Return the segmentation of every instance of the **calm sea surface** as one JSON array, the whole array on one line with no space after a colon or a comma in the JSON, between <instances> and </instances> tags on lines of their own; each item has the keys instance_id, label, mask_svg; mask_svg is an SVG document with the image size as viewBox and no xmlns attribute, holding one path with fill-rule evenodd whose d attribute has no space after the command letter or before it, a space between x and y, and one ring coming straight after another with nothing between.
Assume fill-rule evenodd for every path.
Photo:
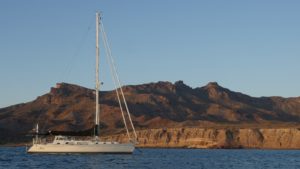
<instances>
[{"instance_id":1,"label":"calm sea surface","mask_svg":"<svg viewBox=\"0 0 300 169\"><path fill-rule=\"evenodd\" d=\"M63 155L55 154L51 155L43 154L25 154L25 147L0 147L0 168L52 168L100 168L107 169L138 168L173 169L252 169L300 169L300 150L211 150L189 149L138 149L131 155L90 154L81 154Z\"/></svg>"}]
</instances>

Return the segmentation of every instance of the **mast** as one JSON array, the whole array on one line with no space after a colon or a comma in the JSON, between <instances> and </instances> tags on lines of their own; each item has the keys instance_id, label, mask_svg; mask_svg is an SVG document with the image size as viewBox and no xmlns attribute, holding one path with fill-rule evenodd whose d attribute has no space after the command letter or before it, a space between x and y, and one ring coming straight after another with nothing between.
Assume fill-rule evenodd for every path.
<instances>
[{"instance_id":1,"label":"mast","mask_svg":"<svg viewBox=\"0 0 300 169\"><path fill-rule=\"evenodd\" d=\"M35 143L38 143L38 141L39 129L38 122L36 125L36 134Z\"/></svg>"},{"instance_id":2,"label":"mast","mask_svg":"<svg viewBox=\"0 0 300 169\"><path fill-rule=\"evenodd\" d=\"M100 18L100 14L97 10L96 15L96 74L96 84L95 88L96 98L96 105L95 122L95 136L98 136L99 134L99 113L100 109L99 100L99 92L100 88L99 77L99 30Z\"/></svg>"}]
</instances>

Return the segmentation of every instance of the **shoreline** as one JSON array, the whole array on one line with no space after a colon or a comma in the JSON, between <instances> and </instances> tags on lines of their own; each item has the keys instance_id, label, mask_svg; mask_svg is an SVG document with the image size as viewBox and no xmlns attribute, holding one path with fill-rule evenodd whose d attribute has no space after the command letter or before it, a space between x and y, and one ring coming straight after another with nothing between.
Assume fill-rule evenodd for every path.
<instances>
[{"instance_id":1,"label":"shoreline","mask_svg":"<svg viewBox=\"0 0 300 169\"><path fill-rule=\"evenodd\" d=\"M235 147L231 148L201 148L183 147L160 147L142 146L137 146L134 148L139 149L189 149L194 150L198 149L207 150L281 150L285 151L294 150L300 150L300 148L233 148ZM0 145L0 148L4 148L2 147L9 148L13 148L22 147L26 148L26 146L25 144L17 144L15 145L11 144L9 145ZM30 146L31 145L26 145L28 146Z\"/></svg>"},{"instance_id":2,"label":"shoreline","mask_svg":"<svg viewBox=\"0 0 300 169\"><path fill-rule=\"evenodd\" d=\"M194 149L263 149L267 150L271 149L278 150L300 150L300 130L298 127L286 128L221 128L194 128L183 127L181 128L164 128L150 129L138 130L137 133L139 144L135 146L138 148L171 148ZM100 139L103 141L116 141L121 143L128 142L128 139L126 133L121 133L119 134L102 136ZM0 147L23 147L30 146L33 142L28 140L28 141L0 144Z\"/></svg>"}]
</instances>

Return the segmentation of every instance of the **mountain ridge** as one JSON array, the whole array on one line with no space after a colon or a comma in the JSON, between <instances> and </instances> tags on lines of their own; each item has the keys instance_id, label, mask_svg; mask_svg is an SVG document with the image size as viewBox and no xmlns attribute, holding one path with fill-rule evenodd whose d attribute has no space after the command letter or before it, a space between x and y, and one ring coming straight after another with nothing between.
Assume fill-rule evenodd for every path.
<instances>
[{"instance_id":1,"label":"mountain ridge","mask_svg":"<svg viewBox=\"0 0 300 169\"><path fill-rule=\"evenodd\" d=\"M174 83L161 81L154 83L150 83L139 85L132 85L124 86L123 90L128 102L129 109L134 123L138 129L175 127L199 127L234 126L241 127L249 125L254 127L265 126L273 127L285 125L285 124L295 126L300 120L300 97L285 98L281 97L253 97L239 92L235 92L221 86L216 82L211 82L202 87L191 88L182 81L178 81ZM0 109L0 128L1 134L0 139L7 139L7 137L13 140L26 134L33 128L34 124L39 123L43 131L53 130L64 131L62 130L74 131L87 130L93 126L95 96L93 90L77 85L65 83L57 83L57 86L51 88L49 93L39 96L31 102L14 105ZM104 91L100 92L101 122L101 129L104 134L122 132L124 127L119 110L117 100L113 91Z\"/></svg>"}]
</instances>

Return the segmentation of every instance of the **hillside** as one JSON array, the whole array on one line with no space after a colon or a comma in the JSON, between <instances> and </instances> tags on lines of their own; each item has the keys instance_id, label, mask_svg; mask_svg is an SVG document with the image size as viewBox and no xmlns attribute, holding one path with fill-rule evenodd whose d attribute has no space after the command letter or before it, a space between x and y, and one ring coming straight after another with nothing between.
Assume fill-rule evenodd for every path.
<instances>
[{"instance_id":1,"label":"hillside","mask_svg":"<svg viewBox=\"0 0 300 169\"><path fill-rule=\"evenodd\" d=\"M300 120L300 97L294 98L272 97L251 97L247 95L224 88L214 82L210 83L202 87L192 88L180 81L173 84L169 82L161 82L130 86L125 86L124 90L135 126L139 129L170 128L180 128L185 127L194 128L226 128L230 127L241 128L259 128L297 127ZM94 102L95 98L93 90L72 84L60 83L55 87L51 88L50 92L38 97L33 101L0 109L0 139L2 143L23 141L29 139L25 136L38 122L42 131L46 132L50 130L61 131L74 131L87 130L93 127L94 115ZM112 133L119 133L123 131L123 126L121 116L114 91L100 92L101 122L101 130L103 134Z\"/></svg>"}]
</instances>

